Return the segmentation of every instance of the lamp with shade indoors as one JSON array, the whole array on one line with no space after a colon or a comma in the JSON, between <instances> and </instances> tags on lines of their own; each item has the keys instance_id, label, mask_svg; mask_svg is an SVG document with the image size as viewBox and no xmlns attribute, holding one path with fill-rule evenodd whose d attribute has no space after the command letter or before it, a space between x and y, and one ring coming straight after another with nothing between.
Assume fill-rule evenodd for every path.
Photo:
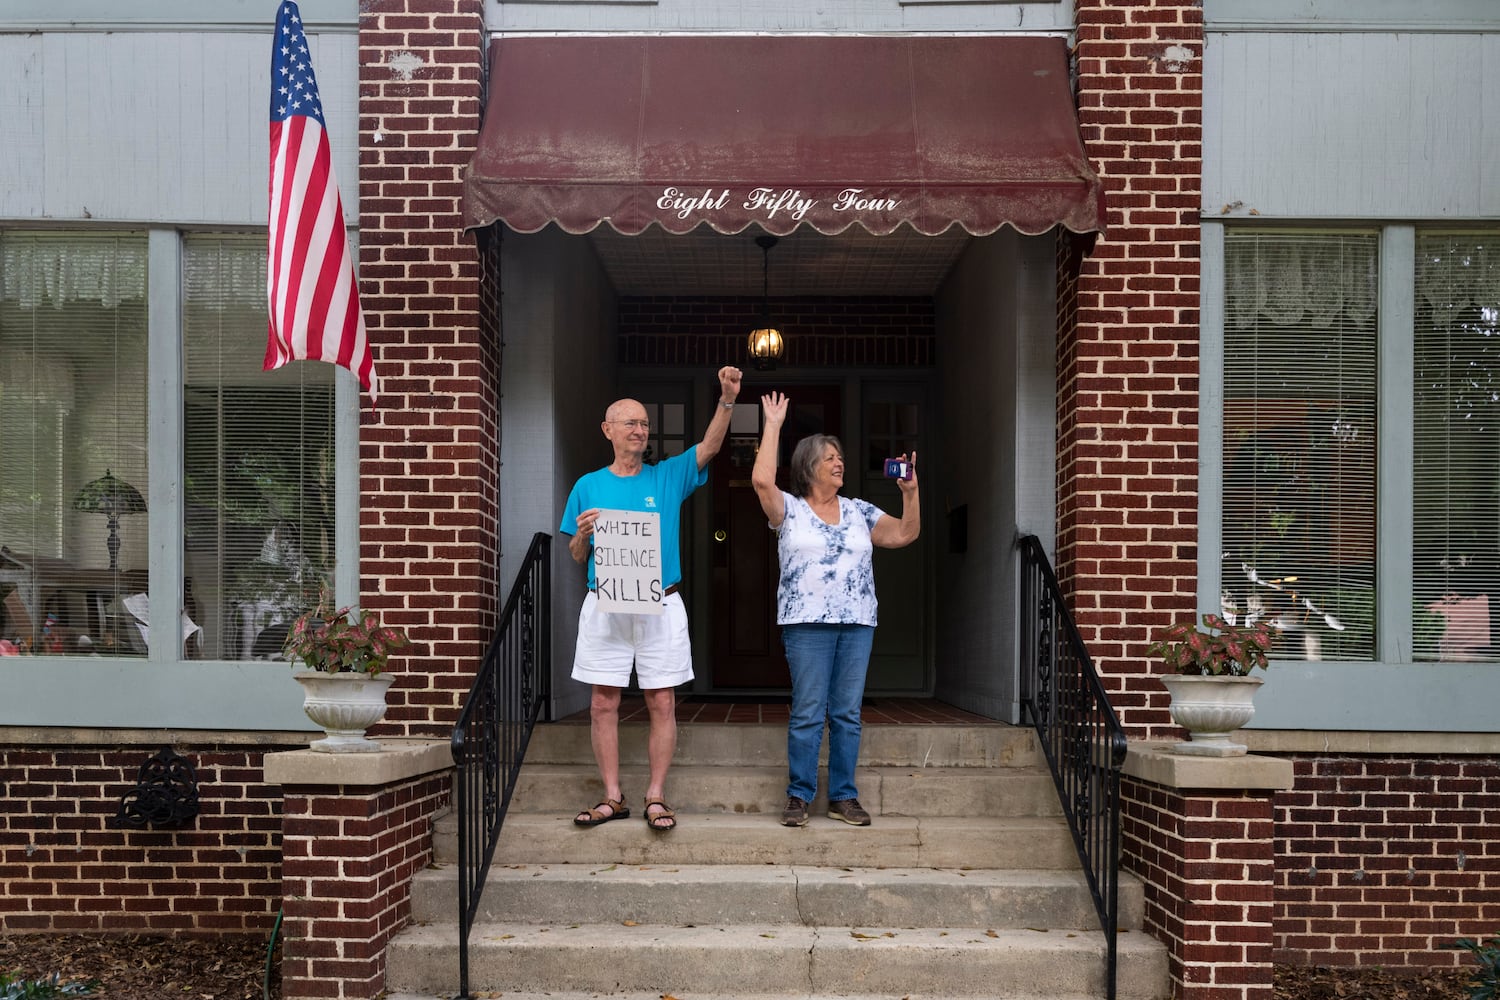
<instances>
[{"instance_id":1,"label":"lamp with shade indoors","mask_svg":"<svg viewBox=\"0 0 1500 1000\"><path fill-rule=\"evenodd\" d=\"M784 353L785 343L782 333L773 326L770 319L768 293L769 251L779 242L777 237L766 233L756 237L755 242L763 251L763 287L761 321L759 327L751 332L748 339L749 352L756 369L766 371L774 369Z\"/></svg>"},{"instance_id":2,"label":"lamp with shade indoors","mask_svg":"<svg viewBox=\"0 0 1500 1000\"><path fill-rule=\"evenodd\" d=\"M88 513L101 513L107 515L109 531L107 545L110 559L109 568L111 573L117 572L120 541L118 533L120 515L144 513L147 508L145 500L136 488L112 475L112 470L107 469L106 475L84 485L74 497L73 509Z\"/></svg>"}]
</instances>

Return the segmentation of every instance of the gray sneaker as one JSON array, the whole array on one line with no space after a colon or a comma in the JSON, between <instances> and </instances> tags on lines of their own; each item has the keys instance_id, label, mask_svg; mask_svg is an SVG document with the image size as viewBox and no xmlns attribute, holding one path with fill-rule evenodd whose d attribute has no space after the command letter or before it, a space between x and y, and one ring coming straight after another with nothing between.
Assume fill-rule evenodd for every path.
<instances>
[{"instance_id":1,"label":"gray sneaker","mask_svg":"<svg viewBox=\"0 0 1500 1000\"><path fill-rule=\"evenodd\" d=\"M782 825L790 827L804 827L808 822L808 804L799 798L793 796L787 798L787 803L782 815L781 821Z\"/></svg>"},{"instance_id":2,"label":"gray sneaker","mask_svg":"<svg viewBox=\"0 0 1500 1000\"><path fill-rule=\"evenodd\" d=\"M827 815L831 818L856 826L869 826L871 822L871 816L860 804L856 798L829 802Z\"/></svg>"}]
</instances>

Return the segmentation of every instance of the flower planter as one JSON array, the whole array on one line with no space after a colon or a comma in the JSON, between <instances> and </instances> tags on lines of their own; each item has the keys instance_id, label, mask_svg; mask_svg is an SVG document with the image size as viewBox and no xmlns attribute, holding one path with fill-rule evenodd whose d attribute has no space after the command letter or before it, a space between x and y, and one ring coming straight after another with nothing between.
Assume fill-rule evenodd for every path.
<instances>
[{"instance_id":1,"label":"flower planter","mask_svg":"<svg viewBox=\"0 0 1500 1000\"><path fill-rule=\"evenodd\" d=\"M1247 746L1228 739L1232 733L1246 724L1254 715L1253 696L1264 681L1261 677L1169 674L1158 677L1171 695L1170 711L1173 721L1188 731L1190 739L1172 746L1176 753L1205 756L1233 756L1246 754Z\"/></svg>"},{"instance_id":2,"label":"flower planter","mask_svg":"<svg viewBox=\"0 0 1500 1000\"><path fill-rule=\"evenodd\" d=\"M365 737L366 730L382 718L386 710L386 692L394 680L394 674L384 673L374 676L361 672L333 673L304 669L293 672L293 678L304 687L304 709L307 715L325 731L326 737L311 744L313 750L339 753L376 751L382 748L379 743Z\"/></svg>"}]
</instances>

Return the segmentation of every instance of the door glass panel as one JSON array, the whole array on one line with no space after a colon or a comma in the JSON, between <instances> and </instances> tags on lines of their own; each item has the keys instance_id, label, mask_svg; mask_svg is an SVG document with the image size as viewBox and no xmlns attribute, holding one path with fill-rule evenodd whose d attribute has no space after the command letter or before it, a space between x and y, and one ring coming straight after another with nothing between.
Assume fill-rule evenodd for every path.
<instances>
[{"instance_id":1,"label":"door glass panel","mask_svg":"<svg viewBox=\"0 0 1500 1000\"><path fill-rule=\"evenodd\" d=\"M872 476L883 476L885 459L911 453L917 448L919 437L919 407L913 404L882 401L869 401L865 407L867 426L865 437L866 445L865 465L867 473Z\"/></svg>"}]
</instances>

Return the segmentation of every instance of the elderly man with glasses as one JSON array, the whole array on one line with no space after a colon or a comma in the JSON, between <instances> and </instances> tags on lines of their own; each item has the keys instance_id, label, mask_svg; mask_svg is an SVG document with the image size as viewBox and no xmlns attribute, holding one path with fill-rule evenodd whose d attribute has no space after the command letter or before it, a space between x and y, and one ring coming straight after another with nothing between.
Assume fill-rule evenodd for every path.
<instances>
[{"instance_id":1,"label":"elderly man with glasses","mask_svg":"<svg viewBox=\"0 0 1500 1000\"><path fill-rule=\"evenodd\" d=\"M645 793L644 819L651 829L663 832L676 828L675 814L665 800L665 780L676 745L675 687L693 678L686 610L679 592L681 573L678 546L681 506L688 496L707 481L707 464L721 451L743 375L738 367L726 366L719 370L720 398L701 442L684 452L653 465L645 464L650 428L646 408L634 399L620 399L609 406L600 428L614 450L612 464L580 477L570 493L558 531L568 537L569 552L576 562L589 566L589 591L581 608L572 678L591 685L591 742L604 787L604 800L574 817L578 826L593 826L630 816L620 784L618 727L620 698L634 668L651 719L648 741L649 783ZM660 518L661 615L601 611L592 553L594 532L602 511L655 512Z\"/></svg>"}]
</instances>

